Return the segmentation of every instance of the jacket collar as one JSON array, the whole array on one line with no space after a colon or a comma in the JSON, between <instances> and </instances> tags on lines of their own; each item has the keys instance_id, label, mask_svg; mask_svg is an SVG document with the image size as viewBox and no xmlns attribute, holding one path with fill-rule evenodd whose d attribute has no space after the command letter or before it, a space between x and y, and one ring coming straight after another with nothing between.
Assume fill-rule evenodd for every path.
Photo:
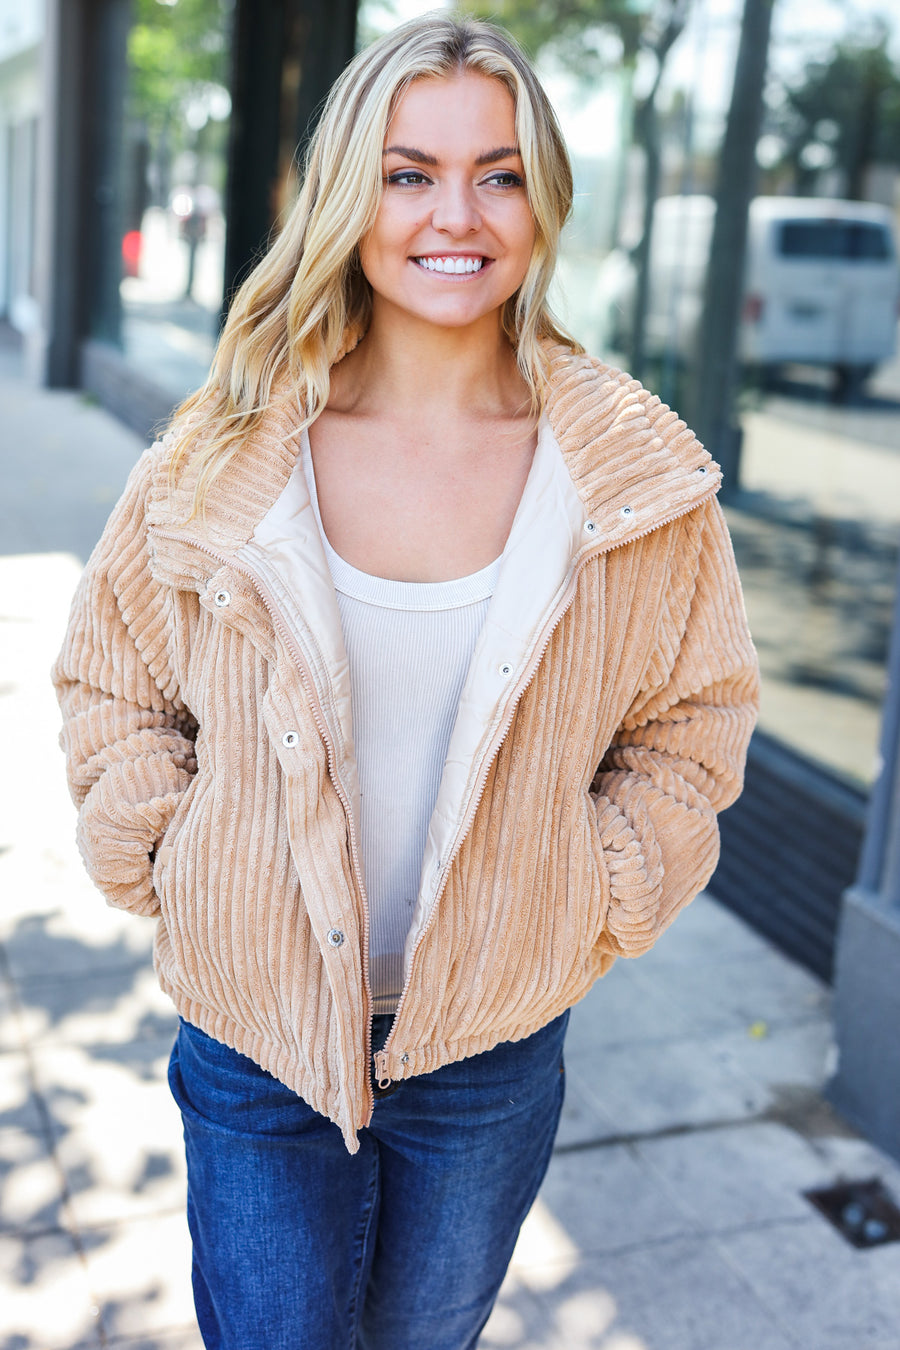
<instances>
[{"instance_id":1,"label":"jacket collar","mask_svg":"<svg viewBox=\"0 0 900 1350\"><path fill-rule=\"evenodd\" d=\"M278 391L243 444L216 479L207 494L203 514L191 516L197 475L190 459L173 489L169 482L168 463L178 438L192 431L190 424L176 424L159 443L157 463L148 501L148 524L170 538L212 549L226 557L234 554L249 541L256 527L276 501L289 480L300 449L299 423L302 415L295 390L283 388ZM204 433L199 426L195 433L198 445Z\"/></svg>"},{"instance_id":2,"label":"jacket collar","mask_svg":"<svg viewBox=\"0 0 900 1350\"><path fill-rule=\"evenodd\" d=\"M693 509L718 489L722 473L698 440L665 404L624 373L557 343L545 345L551 373L545 410L597 543L611 548L620 546ZM244 546L288 482L300 451L298 395L293 388L282 388L208 493L204 518L189 519L195 480L190 464L173 492L169 491L167 464L172 445L184 428L174 428L162 441L149 504L149 523L170 537L230 556Z\"/></svg>"},{"instance_id":3,"label":"jacket collar","mask_svg":"<svg viewBox=\"0 0 900 1350\"><path fill-rule=\"evenodd\" d=\"M586 516L596 527L595 539L610 548L624 544L693 509L719 489L722 475L718 465L677 415L630 376L589 356L575 354L561 344L546 346L552 372L545 409L576 489L585 506Z\"/></svg>"}]
</instances>

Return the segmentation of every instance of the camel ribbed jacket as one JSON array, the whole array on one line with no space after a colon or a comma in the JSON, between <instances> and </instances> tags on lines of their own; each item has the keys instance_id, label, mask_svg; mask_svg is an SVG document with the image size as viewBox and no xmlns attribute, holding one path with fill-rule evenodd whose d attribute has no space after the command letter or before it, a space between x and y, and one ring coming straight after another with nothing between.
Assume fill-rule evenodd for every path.
<instances>
[{"instance_id":1,"label":"camel ribbed jacket","mask_svg":"<svg viewBox=\"0 0 900 1350\"><path fill-rule=\"evenodd\" d=\"M112 905L159 918L155 950L157 974L183 1017L259 1063L339 1125L351 1152L371 1112L367 922L339 714L340 662L319 658L334 636L306 632L305 594L279 599L254 571L254 531L283 492L299 454L296 400L279 397L210 490L204 519L189 520L190 473L172 494L167 483L170 437L142 455L80 582L64 647L54 669L80 845L89 873ZM672 412L625 375L556 346L545 411L584 511L583 530L558 595L531 632L473 758L452 847L440 857L433 891L422 901L407 956L406 986L389 1040L375 1061L379 1078L402 1079L531 1034L583 996L617 956L639 956L708 880L718 857L716 813L737 797L757 700L757 671L728 534L715 494L721 475L703 448Z\"/></svg>"}]
</instances>

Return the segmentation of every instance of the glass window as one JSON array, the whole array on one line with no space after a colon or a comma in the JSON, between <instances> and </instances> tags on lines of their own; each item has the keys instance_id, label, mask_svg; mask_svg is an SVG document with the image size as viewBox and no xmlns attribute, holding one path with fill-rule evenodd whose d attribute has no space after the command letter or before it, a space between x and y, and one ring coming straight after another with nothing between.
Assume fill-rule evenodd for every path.
<instances>
[{"instance_id":1,"label":"glass window","mask_svg":"<svg viewBox=\"0 0 900 1350\"><path fill-rule=\"evenodd\" d=\"M851 20L839 5L823 4L814 24L804 0L782 0L774 9L759 137L755 145L756 194L750 205L734 341L737 373L729 433L709 448L730 467L726 505L763 672L762 727L804 756L858 787L870 784L875 766L900 533L900 366L896 341L900 287L896 243L900 218L900 19L880 17L873 1ZM537 53L573 154L578 200L566 234L556 302L564 317L589 348L635 374L690 419L704 375L695 356L710 303L704 292L721 181L719 159L731 102L744 6L739 0L695 0L690 8L660 3L641 7L640 32L631 60L625 24L584 30L583 48L548 38ZM648 193L655 187L651 232L647 241ZM643 267L648 284L640 313L639 281ZM864 92L877 79L880 96L867 100ZM659 40L668 15L670 44Z\"/></svg>"},{"instance_id":2,"label":"glass window","mask_svg":"<svg viewBox=\"0 0 900 1350\"><path fill-rule=\"evenodd\" d=\"M177 401L205 380L218 333L223 300L225 220L223 211L231 98L229 94L233 0L136 0L127 40L127 79L124 126L120 143L116 200L119 205L119 255L101 260L119 278L117 287L99 287L104 299L94 318L94 334L117 343L131 362Z\"/></svg>"},{"instance_id":3,"label":"glass window","mask_svg":"<svg viewBox=\"0 0 900 1350\"><path fill-rule=\"evenodd\" d=\"M817 260L825 259L862 260L886 260L892 256L890 231L887 227L855 222L832 220L798 220L787 221L780 227L778 251L784 257L801 257Z\"/></svg>"},{"instance_id":4,"label":"glass window","mask_svg":"<svg viewBox=\"0 0 900 1350\"><path fill-rule=\"evenodd\" d=\"M34 322L36 286L34 240L35 236L36 174L38 143L38 118L30 117L6 127L7 212L6 227L8 245L5 284L0 290L6 292L9 313L14 323L26 331Z\"/></svg>"}]
</instances>

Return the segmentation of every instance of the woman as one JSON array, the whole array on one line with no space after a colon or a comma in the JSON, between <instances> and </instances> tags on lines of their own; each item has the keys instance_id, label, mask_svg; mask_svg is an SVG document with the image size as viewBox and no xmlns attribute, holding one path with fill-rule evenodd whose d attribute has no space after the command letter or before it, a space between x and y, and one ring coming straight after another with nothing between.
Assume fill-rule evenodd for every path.
<instances>
[{"instance_id":1,"label":"woman","mask_svg":"<svg viewBox=\"0 0 900 1350\"><path fill-rule=\"evenodd\" d=\"M756 702L756 669L726 529L714 498L720 473L683 423L631 379L588 358L551 316L545 298L571 196L571 171L551 108L520 51L492 26L435 14L403 26L354 60L333 91L312 144L302 194L282 234L235 299L208 384L182 408L165 440L143 456L84 575L56 673L84 860L112 904L158 917L156 968L182 1019L169 1077L185 1123L196 1306L206 1346L238 1350L354 1346L375 1350L461 1350L477 1342L548 1160L562 1100L562 1042L568 1010L619 955L639 956L710 877L718 853L715 813L736 797Z\"/></svg>"}]
</instances>

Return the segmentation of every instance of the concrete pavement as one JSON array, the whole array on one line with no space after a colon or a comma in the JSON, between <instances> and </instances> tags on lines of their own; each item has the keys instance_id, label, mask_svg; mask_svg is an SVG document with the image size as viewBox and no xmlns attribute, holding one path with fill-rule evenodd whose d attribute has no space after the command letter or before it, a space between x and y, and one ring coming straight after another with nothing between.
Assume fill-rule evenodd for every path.
<instances>
[{"instance_id":1,"label":"concrete pavement","mask_svg":"<svg viewBox=\"0 0 900 1350\"><path fill-rule=\"evenodd\" d=\"M801 1192L844 1179L879 1177L900 1200L900 1168L845 1127L821 1098L831 1053L828 990L704 895L640 962L620 963L574 1012L567 1052L568 1102L549 1177L525 1227L499 1305L480 1344L492 1350L900 1350L900 1243L856 1251L812 1207ZM0 723L5 765L0 787L0 1350L202 1350L192 1314L179 1121L164 1081L175 1016L156 986L149 959L153 924L108 910L84 876L73 842L74 819L56 741L58 714L47 678L78 572L140 447L131 434L76 394L36 391L21 382L15 350L0 345L0 686Z\"/></svg>"}]
</instances>

